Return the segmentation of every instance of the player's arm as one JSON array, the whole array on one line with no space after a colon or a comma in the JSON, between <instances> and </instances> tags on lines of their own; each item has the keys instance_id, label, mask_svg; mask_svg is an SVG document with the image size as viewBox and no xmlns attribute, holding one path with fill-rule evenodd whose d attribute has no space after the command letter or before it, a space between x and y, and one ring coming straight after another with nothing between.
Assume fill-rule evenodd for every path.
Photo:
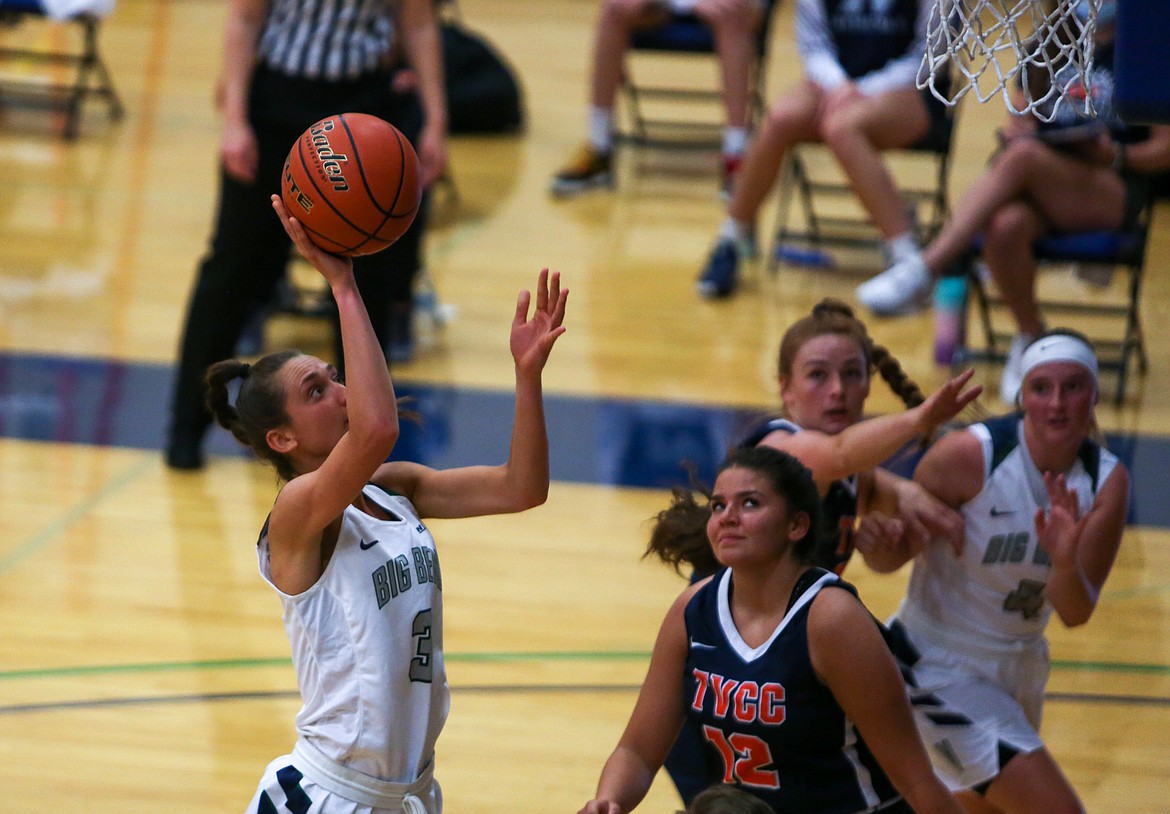
<instances>
[{"instance_id":1,"label":"player's arm","mask_svg":"<svg viewBox=\"0 0 1170 814\"><path fill-rule=\"evenodd\" d=\"M541 504L547 499L550 476L548 439L543 401L542 372L555 342L565 331L563 324L569 291L561 288L559 274L544 269L539 275L535 306L530 318L531 293L523 290L518 297L511 328L510 345L516 372L515 410L508 460L499 466L475 466L437 470L417 464L399 462L384 465L375 477L375 482L406 495L423 517L466 517L522 511Z\"/></svg>"},{"instance_id":2,"label":"player's arm","mask_svg":"<svg viewBox=\"0 0 1170 814\"><path fill-rule=\"evenodd\" d=\"M845 590L829 588L821 591L813 601L809 615L809 650L815 672L831 691L847 717L856 725L866 743L898 791L917 814L959 814L963 810L935 774L914 722L901 675L875 621L857 598Z\"/></svg>"},{"instance_id":3,"label":"player's arm","mask_svg":"<svg viewBox=\"0 0 1170 814\"><path fill-rule=\"evenodd\" d=\"M580 810L580 814L620 814L630 811L644 798L684 723L682 686L688 646L686 636L684 613L687 602L706 580L688 588L672 605L660 629L653 651L649 668L625 731L603 768L595 797Z\"/></svg>"},{"instance_id":4,"label":"player's arm","mask_svg":"<svg viewBox=\"0 0 1170 814\"><path fill-rule=\"evenodd\" d=\"M882 573L897 570L926 545L942 544L944 540L960 555L965 540L962 518L956 509L980 492L983 482L983 466L982 449L977 438L968 431L952 431L933 444L916 467L913 483L920 491L900 491L895 502L892 496L878 497L867 505L855 536L856 547L870 567ZM886 473L891 481L897 477ZM880 486L875 486L875 492L880 492ZM884 477L879 468L877 475Z\"/></svg>"},{"instance_id":5,"label":"player's arm","mask_svg":"<svg viewBox=\"0 0 1170 814\"><path fill-rule=\"evenodd\" d=\"M900 546L868 546L863 548L859 539L858 548L869 566L878 572L890 572L897 569L933 540L945 540L957 553L962 551L964 528L962 516L957 510L936 497L920 484L878 467L874 472L872 493L861 509L863 518L875 513L898 518L904 527Z\"/></svg>"},{"instance_id":6,"label":"player's arm","mask_svg":"<svg viewBox=\"0 0 1170 814\"><path fill-rule=\"evenodd\" d=\"M346 391L346 431L318 467L289 481L279 493L268 521L273 582L285 593L298 594L316 582L323 570L321 544L323 533L344 511L391 452L399 435L396 399L381 348L356 284L351 259L326 253L312 243L298 223L290 219L279 196L273 195L273 206L298 249L326 279L338 309L349 386ZM327 380L318 366L287 383L286 399L310 406L321 403L335 383ZM300 438L285 425L268 431L267 442L276 451L289 455L299 448Z\"/></svg>"},{"instance_id":7,"label":"player's arm","mask_svg":"<svg viewBox=\"0 0 1170 814\"><path fill-rule=\"evenodd\" d=\"M794 433L772 432L761 442L790 453L810 469L816 482L822 487L832 481L877 467L900 449L906 443L917 436L925 435L960 412L982 392L981 386L966 387L975 372L971 368L950 380L913 408L860 421L833 435L810 430Z\"/></svg>"},{"instance_id":8,"label":"player's arm","mask_svg":"<svg viewBox=\"0 0 1170 814\"><path fill-rule=\"evenodd\" d=\"M972 432L960 430L948 433L934 443L926 452L915 470L913 480L947 506L957 509L977 495L983 487L984 472L983 451L979 440Z\"/></svg>"},{"instance_id":9,"label":"player's arm","mask_svg":"<svg viewBox=\"0 0 1170 814\"><path fill-rule=\"evenodd\" d=\"M1045 473L1051 508L1047 516L1041 511L1037 513L1036 521L1039 544L1050 555L1052 570L1045 588L1045 594L1063 623L1071 628L1087 622L1095 610L1103 586L1114 563L1124 530L1129 500L1129 478L1124 466L1117 465L1102 485L1088 513L1082 518L1077 517L1076 493L1066 489L1063 479Z\"/></svg>"}]
</instances>

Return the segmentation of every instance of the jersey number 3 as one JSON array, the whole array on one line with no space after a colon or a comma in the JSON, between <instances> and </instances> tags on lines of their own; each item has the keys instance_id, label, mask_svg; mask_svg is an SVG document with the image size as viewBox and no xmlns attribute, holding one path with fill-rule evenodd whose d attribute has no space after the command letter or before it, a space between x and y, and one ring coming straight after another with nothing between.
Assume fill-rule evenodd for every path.
<instances>
[{"instance_id":1,"label":"jersey number 3","mask_svg":"<svg viewBox=\"0 0 1170 814\"><path fill-rule=\"evenodd\" d=\"M415 655L411 660L409 668L409 680L430 683L432 680L433 669L432 662L433 647L432 632L432 609L426 609L416 614L412 626L412 633L415 643Z\"/></svg>"},{"instance_id":2,"label":"jersey number 3","mask_svg":"<svg viewBox=\"0 0 1170 814\"><path fill-rule=\"evenodd\" d=\"M734 732L728 735L719 728L704 724L703 730L705 737L719 753L723 761L724 771L722 782L726 784L738 783L753 787L773 789L779 788L778 772L764 768L772 765L773 761L768 744L762 739L756 736L740 732Z\"/></svg>"}]
</instances>

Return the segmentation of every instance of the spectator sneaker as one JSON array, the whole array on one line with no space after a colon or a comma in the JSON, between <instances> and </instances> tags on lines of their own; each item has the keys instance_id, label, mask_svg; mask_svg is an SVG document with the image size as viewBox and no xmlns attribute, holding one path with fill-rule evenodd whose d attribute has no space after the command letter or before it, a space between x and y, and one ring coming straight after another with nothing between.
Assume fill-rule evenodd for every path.
<instances>
[{"instance_id":1,"label":"spectator sneaker","mask_svg":"<svg viewBox=\"0 0 1170 814\"><path fill-rule=\"evenodd\" d=\"M1023 382L1023 374L1022 365L1024 352L1028 345L1034 340L1033 336L1025 334L1017 334L1012 339L1002 373L1000 387L1000 397L1003 402L1014 407Z\"/></svg>"},{"instance_id":2,"label":"spectator sneaker","mask_svg":"<svg viewBox=\"0 0 1170 814\"><path fill-rule=\"evenodd\" d=\"M699 295L708 299L726 298L733 293L737 284L739 256L735 241L728 238L720 238L716 243L696 284Z\"/></svg>"},{"instance_id":3,"label":"spectator sneaker","mask_svg":"<svg viewBox=\"0 0 1170 814\"><path fill-rule=\"evenodd\" d=\"M595 188L613 186L612 153L601 153L588 143L579 147L569 162L554 175L550 187L550 194L555 198L567 198L583 193Z\"/></svg>"},{"instance_id":4,"label":"spectator sneaker","mask_svg":"<svg viewBox=\"0 0 1170 814\"><path fill-rule=\"evenodd\" d=\"M860 302L877 316L889 316L913 313L920 310L928 304L933 285L933 277L919 256L910 260L903 260L862 284L855 291Z\"/></svg>"}]
</instances>

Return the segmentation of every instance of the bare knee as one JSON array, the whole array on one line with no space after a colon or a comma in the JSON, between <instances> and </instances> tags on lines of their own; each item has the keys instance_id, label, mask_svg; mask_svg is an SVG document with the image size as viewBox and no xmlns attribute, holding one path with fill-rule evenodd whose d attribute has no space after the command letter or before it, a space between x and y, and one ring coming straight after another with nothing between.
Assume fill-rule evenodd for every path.
<instances>
[{"instance_id":1,"label":"bare knee","mask_svg":"<svg viewBox=\"0 0 1170 814\"><path fill-rule=\"evenodd\" d=\"M752 0L737 0L737 2L727 3L710 2L710 0L700 0L695 8L695 14L709 26L718 32L723 30L749 32L753 32L760 22L759 6Z\"/></svg>"},{"instance_id":2,"label":"bare knee","mask_svg":"<svg viewBox=\"0 0 1170 814\"><path fill-rule=\"evenodd\" d=\"M1011 246L1029 245L1041 235L1042 227L1040 217L1031 206L1022 201L1013 201L997 209L989 218L985 231L985 243L989 250Z\"/></svg>"},{"instance_id":3,"label":"bare knee","mask_svg":"<svg viewBox=\"0 0 1170 814\"><path fill-rule=\"evenodd\" d=\"M1050 165L1051 149L1034 138L1017 138L1010 141L1007 145L994 159L991 171L1004 173L1014 177L1024 177L1030 172L1039 167L1046 167Z\"/></svg>"},{"instance_id":4,"label":"bare knee","mask_svg":"<svg viewBox=\"0 0 1170 814\"><path fill-rule=\"evenodd\" d=\"M782 149L798 141L811 139L815 128L811 112L792 100L781 99L768 110L760 124L757 139L772 149Z\"/></svg>"},{"instance_id":5,"label":"bare knee","mask_svg":"<svg viewBox=\"0 0 1170 814\"><path fill-rule=\"evenodd\" d=\"M842 110L838 110L822 118L820 130L825 144L835 153L847 145L856 143L858 139L869 140L864 128L862 119L853 109L847 108Z\"/></svg>"}]
</instances>

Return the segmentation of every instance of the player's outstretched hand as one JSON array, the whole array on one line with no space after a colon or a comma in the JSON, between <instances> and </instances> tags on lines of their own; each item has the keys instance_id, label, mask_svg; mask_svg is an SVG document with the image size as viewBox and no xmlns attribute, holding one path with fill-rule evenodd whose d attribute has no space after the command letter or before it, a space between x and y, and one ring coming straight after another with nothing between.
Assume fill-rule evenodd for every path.
<instances>
[{"instance_id":1,"label":"player's outstretched hand","mask_svg":"<svg viewBox=\"0 0 1170 814\"><path fill-rule=\"evenodd\" d=\"M951 379L925 399L919 407L924 428L930 430L943 424L956 416L981 394L983 386L977 385L967 389L967 385L974 374L974 369L967 370Z\"/></svg>"},{"instance_id":2,"label":"player's outstretched hand","mask_svg":"<svg viewBox=\"0 0 1170 814\"><path fill-rule=\"evenodd\" d=\"M310 240L299 221L289 214L280 196L273 194L271 198L273 207L279 217L286 232L293 241L299 251L323 276L331 285L337 280L353 273L352 258L327 253Z\"/></svg>"},{"instance_id":3,"label":"player's outstretched hand","mask_svg":"<svg viewBox=\"0 0 1170 814\"><path fill-rule=\"evenodd\" d=\"M559 272L550 273L546 268L540 272L536 289L536 305L530 318L528 314L532 299L532 293L526 290L520 292L511 330L510 349L518 371L538 372L542 370L556 340L566 330L563 324L568 293L568 289L561 289Z\"/></svg>"},{"instance_id":4,"label":"player's outstretched hand","mask_svg":"<svg viewBox=\"0 0 1170 814\"><path fill-rule=\"evenodd\" d=\"M1043 508L1037 509L1035 520L1038 544L1049 556L1054 565L1066 565L1075 566L1081 533L1087 521L1088 515L1080 516L1076 490L1068 489L1064 475L1044 472L1044 480L1049 499L1048 511Z\"/></svg>"}]
</instances>

